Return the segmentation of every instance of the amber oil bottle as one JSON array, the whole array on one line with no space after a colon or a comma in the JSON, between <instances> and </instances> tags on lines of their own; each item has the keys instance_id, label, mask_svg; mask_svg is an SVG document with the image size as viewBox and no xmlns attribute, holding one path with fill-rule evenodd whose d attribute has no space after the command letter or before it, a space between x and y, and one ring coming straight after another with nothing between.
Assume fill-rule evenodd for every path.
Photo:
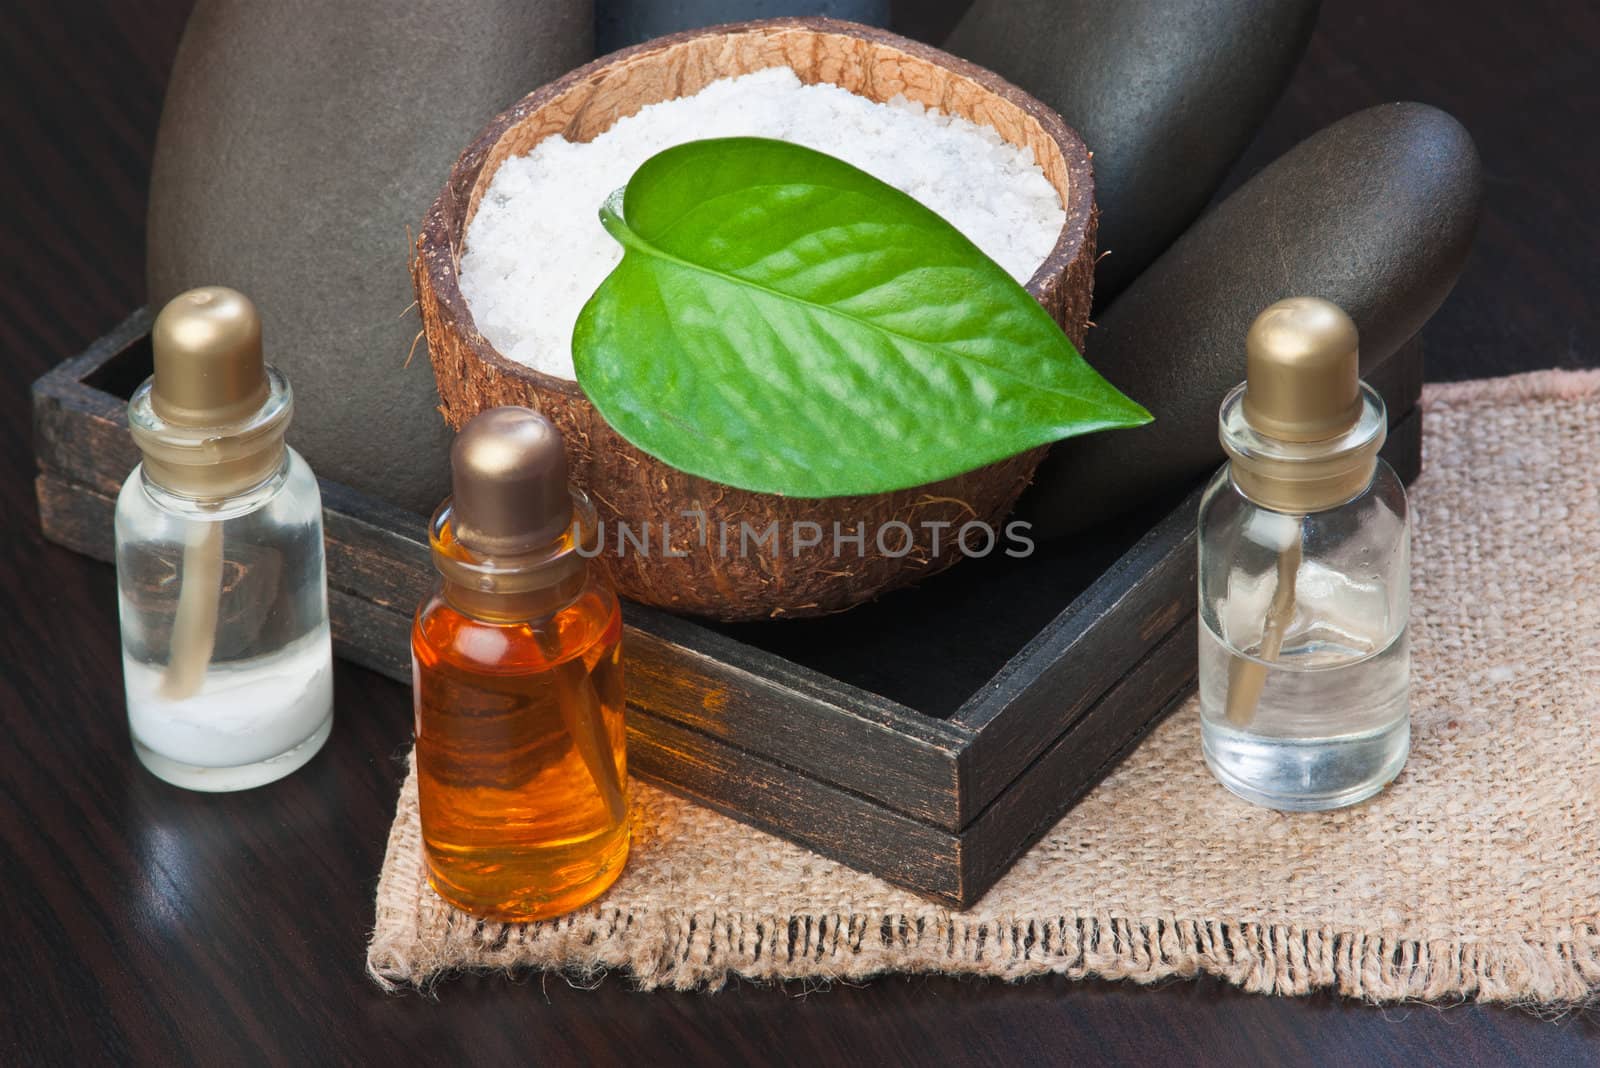
<instances>
[{"instance_id":1,"label":"amber oil bottle","mask_svg":"<svg viewBox=\"0 0 1600 1068\"><path fill-rule=\"evenodd\" d=\"M606 574L585 556L598 538L594 508L585 495L569 488L561 434L544 416L525 408L503 407L482 412L462 429L452 449L453 493L431 520L430 541L441 584L417 612L412 635L417 769L422 830L431 885L446 901L467 912L501 921L531 921L571 911L597 897L620 875L629 848L620 607Z\"/></svg>"}]
</instances>

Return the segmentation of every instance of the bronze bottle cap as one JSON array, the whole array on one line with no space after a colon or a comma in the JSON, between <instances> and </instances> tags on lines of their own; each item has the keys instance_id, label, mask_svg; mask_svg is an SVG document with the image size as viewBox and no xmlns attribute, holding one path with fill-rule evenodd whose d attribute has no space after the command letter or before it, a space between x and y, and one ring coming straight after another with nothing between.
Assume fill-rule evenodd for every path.
<instances>
[{"instance_id":1,"label":"bronze bottle cap","mask_svg":"<svg viewBox=\"0 0 1600 1068\"><path fill-rule=\"evenodd\" d=\"M179 294L160 311L152 330L154 372L129 403L130 431L144 455L145 474L167 491L197 499L221 499L261 483L283 464L283 437L292 414L292 395L286 381L263 361L261 321L253 303L236 289L210 285Z\"/></svg>"},{"instance_id":2,"label":"bronze bottle cap","mask_svg":"<svg viewBox=\"0 0 1600 1068\"><path fill-rule=\"evenodd\" d=\"M1379 450L1386 436L1387 419L1382 399L1359 378L1359 335L1354 323L1339 306L1314 297L1296 297L1277 302L1260 313L1251 326L1246 341L1247 380L1225 397L1219 415L1219 437L1230 458L1234 483L1252 502L1275 511L1303 514L1332 508L1359 495L1371 481Z\"/></svg>"},{"instance_id":3,"label":"bronze bottle cap","mask_svg":"<svg viewBox=\"0 0 1600 1068\"><path fill-rule=\"evenodd\" d=\"M159 314L152 329L154 372L151 404L157 415L167 422L185 426L220 427L240 421L257 411L268 398L269 388L263 357L260 318L251 300L235 290L217 285L189 290L172 299Z\"/></svg>"},{"instance_id":4,"label":"bronze bottle cap","mask_svg":"<svg viewBox=\"0 0 1600 1068\"><path fill-rule=\"evenodd\" d=\"M453 493L452 524L456 539L471 552L492 558L525 555L557 541L573 524L573 510L564 445L558 429L543 415L525 407L504 406L487 410L472 418L457 436L451 451Z\"/></svg>"},{"instance_id":5,"label":"bronze bottle cap","mask_svg":"<svg viewBox=\"0 0 1600 1068\"><path fill-rule=\"evenodd\" d=\"M1253 322L1246 339L1247 387L1243 402L1244 416L1258 432L1281 440L1301 442L1326 440L1347 431L1358 422L1362 407L1359 378L1358 330L1347 314L1335 304L1312 296L1283 299L1261 312Z\"/></svg>"}]
</instances>

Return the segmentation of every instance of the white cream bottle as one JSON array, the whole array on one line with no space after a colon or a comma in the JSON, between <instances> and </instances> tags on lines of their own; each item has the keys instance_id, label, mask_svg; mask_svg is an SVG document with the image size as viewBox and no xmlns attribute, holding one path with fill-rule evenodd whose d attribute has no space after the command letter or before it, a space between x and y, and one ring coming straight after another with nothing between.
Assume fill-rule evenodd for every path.
<instances>
[{"instance_id":1,"label":"white cream bottle","mask_svg":"<svg viewBox=\"0 0 1600 1068\"><path fill-rule=\"evenodd\" d=\"M164 308L153 327L154 372L129 401L130 430L144 457L120 490L114 519L127 714L135 752L152 774L181 787L206 791L244 790L282 778L312 759L329 735L332 723L332 674L320 494L310 467L283 440L292 412L292 393L283 377L263 362L259 316L248 298L222 286L181 293Z\"/></svg>"}]
</instances>

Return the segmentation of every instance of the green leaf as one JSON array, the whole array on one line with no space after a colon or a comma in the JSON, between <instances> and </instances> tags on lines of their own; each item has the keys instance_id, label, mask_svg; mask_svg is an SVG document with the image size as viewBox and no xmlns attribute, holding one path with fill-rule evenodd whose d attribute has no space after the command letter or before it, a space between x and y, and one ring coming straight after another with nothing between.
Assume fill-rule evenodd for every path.
<instances>
[{"instance_id":1,"label":"green leaf","mask_svg":"<svg viewBox=\"0 0 1600 1068\"><path fill-rule=\"evenodd\" d=\"M609 424L634 445L685 472L744 489L806 498L875 493L938 481L1068 436L1149 422L1150 416L1092 370L1037 301L957 230L913 198L833 157L785 142L751 137L690 142L655 155L601 208L601 221L625 249L624 259L585 305L574 328L573 350L578 382Z\"/></svg>"}]
</instances>

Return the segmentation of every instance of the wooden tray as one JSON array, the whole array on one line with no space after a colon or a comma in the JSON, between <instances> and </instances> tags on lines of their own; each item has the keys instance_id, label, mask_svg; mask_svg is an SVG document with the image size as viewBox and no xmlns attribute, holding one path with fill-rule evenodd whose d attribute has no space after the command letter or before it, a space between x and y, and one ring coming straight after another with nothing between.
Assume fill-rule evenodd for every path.
<instances>
[{"instance_id":1,"label":"wooden tray","mask_svg":"<svg viewBox=\"0 0 1600 1068\"><path fill-rule=\"evenodd\" d=\"M969 560L926 584L832 618L711 626L625 603L631 771L721 811L951 906L969 906L1189 690L1195 673L1194 534L1197 490L1091 534L1043 546L1029 558ZM139 458L126 429L125 400L150 371L149 312L141 309L80 355L40 378L33 386L40 519L47 538L98 559L111 560L114 495ZM330 605L337 653L404 683L410 681L409 628L413 611L436 581L421 517L323 480ZM1384 454L1408 482L1420 468L1422 347L1415 340L1368 377L1390 405L1391 433Z\"/></svg>"}]
</instances>

